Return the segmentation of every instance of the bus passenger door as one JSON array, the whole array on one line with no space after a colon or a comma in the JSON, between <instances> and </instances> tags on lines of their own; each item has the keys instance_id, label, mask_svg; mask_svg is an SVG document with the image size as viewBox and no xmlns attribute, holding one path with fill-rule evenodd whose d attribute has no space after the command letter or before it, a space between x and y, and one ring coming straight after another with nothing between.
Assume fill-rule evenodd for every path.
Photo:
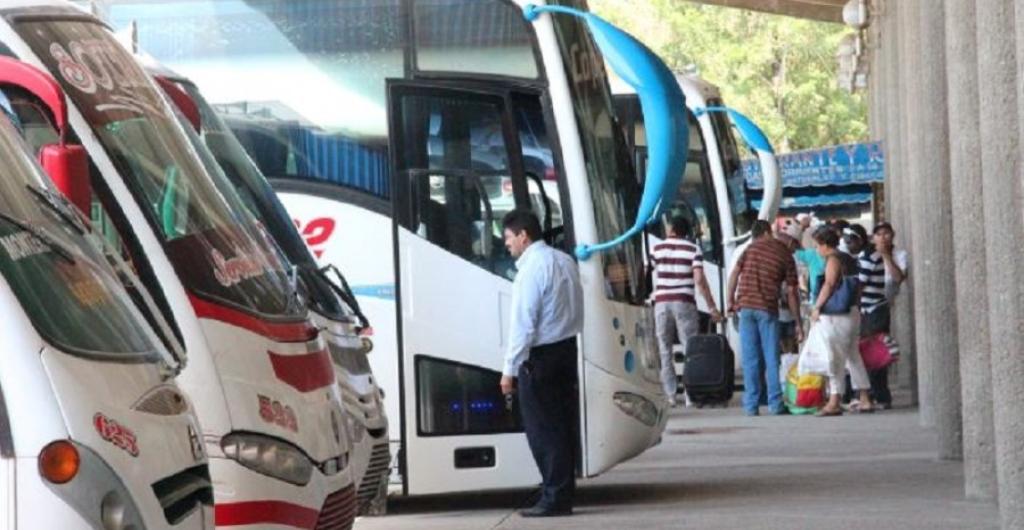
<instances>
[{"instance_id":1,"label":"bus passenger door","mask_svg":"<svg viewBox=\"0 0 1024 530\"><path fill-rule=\"evenodd\" d=\"M519 205L528 206L530 201L509 94L480 89L468 89L441 82L388 82L395 249L398 289L404 450L401 465L408 494L417 494L531 486L539 481L522 429L517 402L506 402L499 390L515 261L504 246L501 223L504 214Z\"/></svg>"}]
</instances>

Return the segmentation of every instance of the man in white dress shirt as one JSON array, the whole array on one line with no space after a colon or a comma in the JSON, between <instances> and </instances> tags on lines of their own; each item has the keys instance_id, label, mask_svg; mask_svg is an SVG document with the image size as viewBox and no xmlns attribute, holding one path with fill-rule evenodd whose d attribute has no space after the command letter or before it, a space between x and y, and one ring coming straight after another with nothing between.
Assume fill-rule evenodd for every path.
<instances>
[{"instance_id":1,"label":"man in white dress shirt","mask_svg":"<svg viewBox=\"0 0 1024 530\"><path fill-rule=\"evenodd\" d=\"M513 283L510 313L509 344L505 359L500 391L507 395L517 391L526 436L543 481L540 499L535 506L521 512L524 517L541 517L571 515L575 483L575 468L577 441L577 350L576 337L582 329L582 290L576 263L569 255L547 245L543 240L539 221L532 212L515 209L503 219L505 245L516 261L518 271Z\"/></svg>"}]
</instances>

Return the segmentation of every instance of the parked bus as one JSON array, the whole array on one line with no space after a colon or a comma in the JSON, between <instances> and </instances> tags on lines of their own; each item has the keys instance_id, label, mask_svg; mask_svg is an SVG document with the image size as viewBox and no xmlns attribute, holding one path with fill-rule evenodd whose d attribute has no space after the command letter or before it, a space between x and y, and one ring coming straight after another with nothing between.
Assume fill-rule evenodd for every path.
<instances>
[{"instance_id":1,"label":"parked bus","mask_svg":"<svg viewBox=\"0 0 1024 530\"><path fill-rule=\"evenodd\" d=\"M186 362L184 351L174 337L158 334L167 330L165 321L152 328L145 315L156 316L117 253L103 253L87 220L61 192L88 191L86 154L75 146L60 142L44 145L38 154L52 178L63 185L60 192L39 167L8 116L11 105L0 96L0 158L3 162L3 178L0 182L0 299L5 353L0 357L0 481L2 488L0 530L127 528L165 528L202 530L213 526L213 493L198 421L191 403L173 380ZM0 87L28 87L48 93L48 110L62 131L67 124L63 92L37 69L8 58L0 58Z\"/></svg>"},{"instance_id":2,"label":"parked bus","mask_svg":"<svg viewBox=\"0 0 1024 530\"><path fill-rule=\"evenodd\" d=\"M697 76L678 75L677 80L686 97L690 130L686 169L671 212L687 219L693 228L693 236L703 253L704 271L719 311L725 313L725 292L732 266L749 240L750 227L755 219L774 220L778 213L782 189L778 164L773 149L758 127L743 115L725 106L718 88ZM636 164L641 169L645 163L647 144L643 116L637 94L627 83L612 79L618 115ZM734 131L757 159L765 176L763 199L756 208L747 188L740 151ZM734 352L739 355L740 343L736 326L727 326L726 334ZM704 315L705 328L710 310L702 297L697 297L698 310ZM663 234L657 227L650 232L649 247L656 243Z\"/></svg>"},{"instance_id":3,"label":"parked bus","mask_svg":"<svg viewBox=\"0 0 1024 530\"><path fill-rule=\"evenodd\" d=\"M192 82L169 70L155 64L147 68L196 129L226 175L222 182L231 182L250 211L273 238L288 262L296 268L303 299L309 304L314 323L325 331L329 349L336 372L352 443L351 463L361 511L366 511L373 499L386 495L390 456L382 392L374 379L367 355L372 348L371 339L359 336L361 331L371 331L370 325L343 275L333 266L319 266L271 186L222 119L212 109Z\"/></svg>"},{"instance_id":4,"label":"parked bus","mask_svg":"<svg viewBox=\"0 0 1024 530\"><path fill-rule=\"evenodd\" d=\"M63 1L7 2L0 11L0 51L47 71L65 90L69 98L67 142L81 145L89 153L95 217L127 256L162 313L191 356L178 382L192 399L201 422L214 488L217 527L282 525L296 527L348 528L354 519L355 499L344 419L327 346L296 295L297 288L263 232L236 196L214 182L221 174L192 131L181 126L160 90L102 23ZM29 137L37 140L55 136L48 119L32 105L46 94L16 93L11 95Z\"/></svg>"},{"instance_id":5,"label":"parked bus","mask_svg":"<svg viewBox=\"0 0 1024 530\"><path fill-rule=\"evenodd\" d=\"M394 436L404 494L421 494L532 486L538 482L515 403L506 403L498 388L515 263L501 242L501 214L515 206L537 210L550 243L570 253L576 246L611 240L630 229L645 203L615 114L600 51L584 20L565 13L524 20L525 1L473 0L288 1L238 0L193 2L120 0L99 3L101 13L117 27L137 23L141 48L195 82L221 111L263 173L269 177L321 263L334 263L345 273L374 328L373 369L388 397L388 416L400 420ZM667 403L658 383L659 364L644 276L641 237L637 236L579 263L587 311L580 343L580 475L594 476L656 444L665 428ZM559 1L559 7L586 7L582 1Z\"/></svg>"}]
</instances>

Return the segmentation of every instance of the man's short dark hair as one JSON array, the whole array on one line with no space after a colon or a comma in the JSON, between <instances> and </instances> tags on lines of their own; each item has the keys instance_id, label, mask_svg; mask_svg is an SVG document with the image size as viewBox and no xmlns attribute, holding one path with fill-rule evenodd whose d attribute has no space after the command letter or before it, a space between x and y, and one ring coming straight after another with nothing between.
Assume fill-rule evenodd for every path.
<instances>
[{"instance_id":1,"label":"man's short dark hair","mask_svg":"<svg viewBox=\"0 0 1024 530\"><path fill-rule=\"evenodd\" d=\"M672 216L669 221L669 226L677 237L686 237L690 235L691 229L690 223L685 217L679 216Z\"/></svg>"},{"instance_id":2,"label":"man's short dark hair","mask_svg":"<svg viewBox=\"0 0 1024 530\"><path fill-rule=\"evenodd\" d=\"M538 218L532 211L521 209L514 209L503 217L503 228L510 231L514 234L518 234L525 230L528 236L531 241L538 241L542 239L543 235L540 223Z\"/></svg>"},{"instance_id":3,"label":"man's short dark hair","mask_svg":"<svg viewBox=\"0 0 1024 530\"><path fill-rule=\"evenodd\" d=\"M767 220L757 219L753 224L751 230L751 234L754 239L758 238L766 234L770 234L772 230L771 225Z\"/></svg>"}]
</instances>

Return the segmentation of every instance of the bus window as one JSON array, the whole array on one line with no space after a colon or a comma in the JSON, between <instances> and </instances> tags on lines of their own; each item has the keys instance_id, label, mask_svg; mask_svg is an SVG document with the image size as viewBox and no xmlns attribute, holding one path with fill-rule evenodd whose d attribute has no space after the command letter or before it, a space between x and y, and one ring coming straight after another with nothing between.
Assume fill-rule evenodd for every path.
<instances>
[{"instance_id":1,"label":"bus window","mask_svg":"<svg viewBox=\"0 0 1024 530\"><path fill-rule=\"evenodd\" d=\"M684 175L677 196L677 202L672 209L672 215L680 214L690 221L693 240L699 244L706 260L721 262L716 244L717 236L715 228L718 226L717 209L713 199L713 183L707 161L707 150L698 124L692 113L689 113L690 139L689 153Z\"/></svg>"},{"instance_id":2,"label":"bus window","mask_svg":"<svg viewBox=\"0 0 1024 530\"><path fill-rule=\"evenodd\" d=\"M522 153L523 166L526 178L531 209L539 216L547 243L568 252L572 250L566 245L564 225L558 181L553 155L548 136L541 103L536 96L517 94L513 96L516 125Z\"/></svg>"},{"instance_id":3,"label":"bus window","mask_svg":"<svg viewBox=\"0 0 1024 530\"><path fill-rule=\"evenodd\" d=\"M498 75L533 79L538 77L539 72L534 54L528 23L522 15L522 11L512 3L499 0L427 0L414 3L416 65L419 70Z\"/></svg>"},{"instance_id":4,"label":"bus window","mask_svg":"<svg viewBox=\"0 0 1024 530\"><path fill-rule=\"evenodd\" d=\"M400 110L403 130L401 151L403 155L396 163L410 177L410 207L408 227L420 236L468 261L503 277L508 277L513 269L513 261L503 243L500 224L502 214L516 207L502 120L502 110L498 100L490 98L466 99L457 95L403 95Z\"/></svg>"},{"instance_id":5,"label":"bus window","mask_svg":"<svg viewBox=\"0 0 1024 530\"><path fill-rule=\"evenodd\" d=\"M611 91L608 85L601 56L584 23L575 17L553 17L555 29L570 85L573 106L586 164L598 241L609 241L626 232L636 219L642 191L634 170L623 134L615 113ZM601 259L604 271L606 296L612 300L638 305L642 304L647 290L642 269L642 238L634 237L623 244L601 253L596 259ZM555 4L573 3L562 0Z\"/></svg>"},{"instance_id":6,"label":"bus window","mask_svg":"<svg viewBox=\"0 0 1024 530\"><path fill-rule=\"evenodd\" d=\"M447 360L418 355L415 361L416 385L418 394L417 405L417 426L421 436L450 436L464 434L486 434L522 432L522 424L518 406L507 406L504 398L499 391L500 372L484 369Z\"/></svg>"},{"instance_id":7,"label":"bus window","mask_svg":"<svg viewBox=\"0 0 1024 530\"><path fill-rule=\"evenodd\" d=\"M733 217L735 231L734 235L741 235L749 232L754 221L757 217L757 212L752 206L748 199L745 179L742 167L742 162L733 131L726 113L714 112L709 114L716 136L719 140L719 150L725 174L728 195ZM708 99L708 107L723 106L722 100L717 99Z\"/></svg>"}]
</instances>

